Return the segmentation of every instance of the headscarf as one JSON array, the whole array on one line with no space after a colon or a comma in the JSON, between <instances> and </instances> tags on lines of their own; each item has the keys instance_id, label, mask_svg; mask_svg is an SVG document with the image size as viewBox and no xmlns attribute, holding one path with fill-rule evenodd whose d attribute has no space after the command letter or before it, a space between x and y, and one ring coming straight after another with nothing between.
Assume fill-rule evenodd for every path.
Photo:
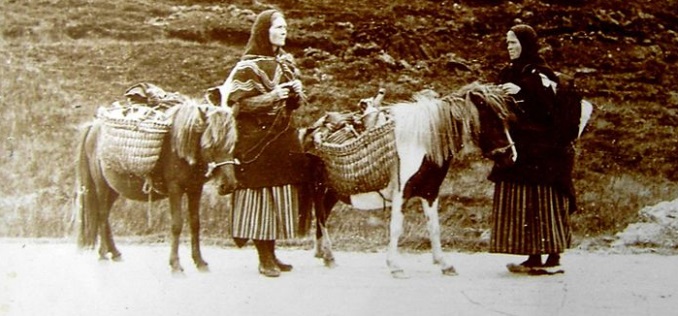
<instances>
[{"instance_id":1,"label":"headscarf","mask_svg":"<svg viewBox=\"0 0 678 316\"><path fill-rule=\"evenodd\" d=\"M515 61L521 61L529 63L533 63L538 60L543 62L538 52L539 50L538 39L537 34L533 28L528 25L523 24L519 24L512 27L510 29L516 36L522 48L520 57Z\"/></svg>"},{"instance_id":2,"label":"headscarf","mask_svg":"<svg viewBox=\"0 0 678 316\"><path fill-rule=\"evenodd\" d=\"M519 24L509 28L516 36L521 46L521 53L519 57L511 61L510 69L511 77L515 78L520 76L525 69L525 67L529 65L537 68L552 80L558 83L558 78L539 53L539 49L538 36L535 30L531 26L524 24Z\"/></svg>"},{"instance_id":3,"label":"headscarf","mask_svg":"<svg viewBox=\"0 0 678 316\"><path fill-rule=\"evenodd\" d=\"M257 17L252 27L249 40L245 48L245 56L249 55L270 56L275 57L278 52L275 51L274 47L271 43L269 37L269 30L272 24L273 15L277 14L281 17L284 17L280 11L275 10L271 10L262 11Z\"/></svg>"},{"instance_id":4,"label":"headscarf","mask_svg":"<svg viewBox=\"0 0 678 316\"><path fill-rule=\"evenodd\" d=\"M245 91L234 98L237 99L249 97L254 95L268 92L276 85L280 83L281 78L275 79L278 66L282 66L282 82L289 81L298 76L298 71L292 57L281 48L275 48L270 41L269 32L273 19L276 14L284 19L282 12L273 9L260 12L251 28L250 36L243 55L224 83L219 87L222 106L231 106L233 100L229 100L236 90Z\"/></svg>"}]
</instances>

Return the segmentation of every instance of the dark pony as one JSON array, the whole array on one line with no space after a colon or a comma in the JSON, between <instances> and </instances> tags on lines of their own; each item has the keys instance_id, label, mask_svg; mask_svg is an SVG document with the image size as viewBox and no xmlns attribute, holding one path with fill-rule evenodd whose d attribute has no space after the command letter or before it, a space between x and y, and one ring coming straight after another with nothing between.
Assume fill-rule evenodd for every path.
<instances>
[{"instance_id":1,"label":"dark pony","mask_svg":"<svg viewBox=\"0 0 678 316\"><path fill-rule=\"evenodd\" d=\"M212 178L218 181L220 194L224 194L231 191L235 185L233 170L233 148L237 136L233 115L230 108L199 104L187 98L187 102L175 106L167 111L172 121L171 129L164 138L159 160L149 176L153 185L150 189L147 179L129 174L119 172L103 163L99 151L101 140L103 122L97 119L85 126L81 136L77 152L76 183L76 203L79 214L79 228L78 245L82 248L93 248L100 239L99 253L100 259L107 259L109 254L113 260L118 260L122 257L115 245L109 219L109 213L114 203L119 196L132 200L147 201L169 198L171 217L171 249L169 262L173 272L183 271L178 254L179 240L183 225L182 212L182 201L184 194L187 198L188 213L191 235L192 257L199 270L207 270L208 264L203 260L200 249L200 200L204 184Z\"/></svg>"},{"instance_id":2,"label":"dark pony","mask_svg":"<svg viewBox=\"0 0 678 316\"><path fill-rule=\"evenodd\" d=\"M392 165L391 179L389 185L378 192L370 192L347 196L342 196L328 184L322 160L314 156L315 183L313 196L316 220L316 257L324 259L326 265L333 266L335 261L332 251L326 223L334 205L340 201L362 209L378 209L391 204L390 238L386 263L394 277L406 277L404 270L400 265L398 241L403 229L402 205L410 198L419 197L428 220L428 226L434 263L440 264L443 274L454 275L456 271L450 262L442 253L438 215L439 189L446 176L452 160L469 144L476 144L470 148L479 147L484 156L503 164L512 164L517 158L514 144L508 131L508 121L512 115L507 107L509 99L498 86L474 82L463 87L455 93L441 98L428 94L415 94L413 101L393 104L388 109L395 123L395 143L398 159Z\"/></svg>"}]
</instances>

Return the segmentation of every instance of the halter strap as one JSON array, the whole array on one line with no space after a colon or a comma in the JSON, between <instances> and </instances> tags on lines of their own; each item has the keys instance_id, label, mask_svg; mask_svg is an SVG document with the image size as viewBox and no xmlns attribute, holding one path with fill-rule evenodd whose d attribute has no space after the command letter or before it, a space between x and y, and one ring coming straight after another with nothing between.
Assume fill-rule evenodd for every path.
<instances>
[{"instance_id":1,"label":"halter strap","mask_svg":"<svg viewBox=\"0 0 678 316\"><path fill-rule=\"evenodd\" d=\"M215 170L220 167L226 165L232 164L233 165L240 165L240 161L236 158L232 159L234 160L229 160L221 162L209 162L207 167L207 171L205 175L206 179L207 178L211 177L214 171Z\"/></svg>"}]
</instances>

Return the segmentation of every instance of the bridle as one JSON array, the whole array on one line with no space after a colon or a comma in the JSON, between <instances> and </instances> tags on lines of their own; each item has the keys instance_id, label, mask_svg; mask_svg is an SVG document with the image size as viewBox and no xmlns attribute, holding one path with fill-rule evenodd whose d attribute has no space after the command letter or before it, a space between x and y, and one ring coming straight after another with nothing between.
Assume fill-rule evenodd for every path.
<instances>
[{"instance_id":1,"label":"bridle","mask_svg":"<svg viewBox=\"0 0 678 316\"><path fill-rule=\"evenodd\" d=\"M234 160L229 160L221 162L209 162L207 166L207 171L205 175L206 179L207 178L211 177L214 171L218 168L225 165L241 165L240 161L236 158L232 159Z\"/></svg>"},{"instance_id":2,"label":"bridle","mask_svg":"<svg viewBox=\"0 0 678 316\"><path fill-rule=\"evenodd\" d=\"M517 151L515 147L515 143L512 139L509 132L505 128L505 133L507 137L508 141L507 145L496 148L490 151L485 155L488 157L496 157L497 155L501 155L505 154L509 150L513 150L514 152L518 152ZM511 159L515 162L516 157L512 157Z\"/></svg>"},{"instance_id":3,"label":"bridle","mask_svg":"<svg viewBox=\"0 0 678 316\"><path fill-rule=\"evenodd\" d=\"M500 154L504 154L510 149L515 146L515 142L511 141L508 145L497 148L490 151L487 155L490 157L492 157Z\"/></svg>"}]
</instances>

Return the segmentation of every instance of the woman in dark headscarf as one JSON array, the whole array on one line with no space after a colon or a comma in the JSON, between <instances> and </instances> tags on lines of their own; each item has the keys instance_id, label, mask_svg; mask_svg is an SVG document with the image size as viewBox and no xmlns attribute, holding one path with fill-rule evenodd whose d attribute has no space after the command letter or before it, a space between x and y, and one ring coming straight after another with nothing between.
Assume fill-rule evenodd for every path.
<instances>
[{"instance_id":1,"label":"woman in dark headscarf","mask_svg":"<svg viewBox=\"0 0 678 316\"><path fill-rule=\"evenodd\" d=\"M569 219L570 210L574 208L574 194L572 186L572 169L574 154L572 146L557 142L559 131L554 128L555 88L559 79L540 55L537 35L532 27L523 24L514 26L508 31L506 39L510 62L500 73L499 82L505 91L515 97L516 119L510 126L510 132L515 142L518 155L515 165L504 167L495 165L488 179L495 181L492 234L489 252L528 255L528 259L522 263L506 265L510 271L521 273L559 272L560 255L571 243ZM546 262L542 263L541 254L548 254Z\"/></svg>"},{"instance_id":2,"label":"woman in dark headscarf","mask_svg":"<svg viewBox=\"0 0 678 316\"><path fill-rule=\"evenodd\" d=\"M305 159L295 130L291 125L292 113L303 101L302 85L298 79L298 71L291 56L283 50L287 33L286 22L282 13L273 9L259 13L255 21L243 56L220 89L223 102L234 108L239 136L234 151L241 164L235 168L239 187L232 195L231 232L236 244L241 247L249 240L253 240L259 256L259 272L265 276L274 277L279 276L281 271L290 271L293 266L281 262L275 255L275 240L295 238L300 205L299 190L304 181Z\"/></svg>"}]
</instances>

